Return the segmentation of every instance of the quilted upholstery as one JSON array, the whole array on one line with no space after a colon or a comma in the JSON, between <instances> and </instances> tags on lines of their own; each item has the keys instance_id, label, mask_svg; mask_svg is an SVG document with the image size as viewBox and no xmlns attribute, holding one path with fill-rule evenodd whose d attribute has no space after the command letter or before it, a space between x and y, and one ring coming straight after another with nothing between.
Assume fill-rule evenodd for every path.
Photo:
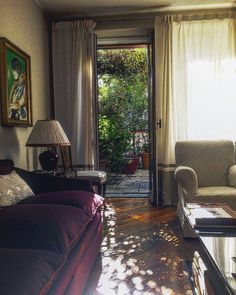
<instances>
[{"instance_id":1,"label":"quilted upholstery","mask_svg":"<svg viewBox=\"0 0 236 295\"><path fill-rule=\"evenodd\" d=\"M198 183L197 176L195 172L192 168L184 166L180 166L176 168L175 172L175 176L177 183L179 183L184 189L186 193L187 194L191 196L197 193L198 193ZM187 203L187 200L186 201Z\"/></svg>"},{"instance_id":2,"label":"quilted upholstery","mask_svg":"<svg viewBox=\"0 0 236 295\"><path fill-rule=\"evenodd\" d=\"M199 188L198 192L199 193L195 195L194 200L195 202L200 203L220 203L229 205L232 209L236 210L236 189L231 187L223 186L220 186L216 187L207 187Z\"/></svg>"},{"instance_id":3,"label":"quilted upholstery","mask_svg":"<svg viewBox=\"0 0 236 295\"><path fill-rule=\"evenodd\" d=\"M229 186L234 187L236 188L236 165L232 165L229 170L228 175Z\"/></svg>"},{"instance_id":4,"label":"quilted upholstery","mask_svg":"<svg viewBox=\"0 0 236 295\"><path fill-rule=\"evenodd\" d=\"M193 168L197 175L199 187L212 186L225 186L229 184L227 178L229 167L235 163L234 150L233 141L182 141L176 143L176 166L187 166Z\"/></svg>"},{"instance_id":5,"label":"quilted upholstery","mask_svg":"<svg viewBox=\"0 0 236 295\"><path fill-rule=\"evenodd\" d=\"M203 203L225 203L236 210L236 176L235 151L233 142L228 140L220 140L218 141L185 141L177 142L175 147L176 165L175 178L178 184L179 203L178 204L178 215L183 229L184 237L193 237L194 235L183 213L183 208L186 202Z\"/></svg>"}]
</instances>

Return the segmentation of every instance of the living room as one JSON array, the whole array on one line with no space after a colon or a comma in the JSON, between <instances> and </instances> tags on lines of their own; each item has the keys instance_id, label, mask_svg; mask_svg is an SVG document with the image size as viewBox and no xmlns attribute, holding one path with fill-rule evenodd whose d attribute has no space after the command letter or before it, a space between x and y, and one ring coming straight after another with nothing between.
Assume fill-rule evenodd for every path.
<instances>
[{"instance_id":1,"label":"living room","mask_svg":"<svg viewBox=\"0 0 236 295\"><path fill-rule=\"evenodd\" d=\"M61 23L89 20L86 26L96 34L98 43L105 44L109 41L116 45L120 42L137 43L149 42L154 30L156 39L160 45L152 47L157 48L155 73L156 97L163 100L155 100L153 122L154 130L153 165L154 190L149 203L162 206L157 210L149 204L148 200L114 200L108 200L105 212L106 224L109 234L102 242L103 268L97 263L92 274L91 286L87 288L87 294L192 294L184 264L185 255L183 245L191 252L198 244L194 241L183 241L181 230L176 221L176 206L178 199L177 185L174 179L175 164L174 149L176 141L188 139L221 139L234 139L233 133L228 130L235 124L232 120L234 109L234 91L235 63L230 59L234 54L235 11L234 1L191 1L191 6L189 1L161 1L146 3L106 3L96 8L94 4L90 7L81 2L82 7L69 6L70 1L58 1L9 0L0 2L0 37L5 38L22 50L30 57L30 68L29 75L31 107L29 108L31 119L25 126L5 123L0 125L0 159L12 159L16 166L30 171L40 169L38 158L41 149L29 148L25 146L33 127L38 120L55 119L60 121L72 143L72 162L79 168L96 166L96 152L84 143L96 141L96 124L90 120L92 116L83 117L86 111L80 112L72 116L77 116L79 124L71 124L70 120L74 106L70 100L75 98L68 93L70 74L65 70L71 61L70 56L66 58L63 52L59 52L57 42L63 43L63 39L54 40ZM220 38L218 34L215 38L209 37L209 48L200 47L201 43L191 38L190 43L200 46L191 47L193 55L190 60L188 70L192 79L189 80L183 66L185 62L184 44L178 47L166 30L170 28L167 24L173 20L177 27L171 27L177 36L181 37L183 32L178 30L178 20L185 22L198 19L201 14L205 20L217 19L219 21L230 19L231 23L224 23ZM211 53L219 62L211 67L207 61L197 64L193 62L198 55L195 51L196 47L200 51L207 51L209 57ZM124 253L132 254L137 247L146 250L137 253L145 256L145 266L139 265L138 258L129 257L128 261L122 262ZM88 97L95 98L96 81L87 79L87 87L92 89L84 91ZM213 85L214 80L208 78L215 76L217 71L222 73L215 78L218 82L229 81L222 86L223 91ZM217 55L216 48L224 56L230 56L222 72L222 62ZM174 51L178 59L172 68L172 56L164 50ZM219 102L223 98L228 100L228 108L222 106ZM161 245L156 243L151 244L155 237L161 241ZM215 92L209 94L209 88L204 84L209 84ZM162 272L161 278L156 278L154 272ZM171 40L169 44L163 41L167 35ZM177 264L179 268L172 277L169 270L174 272ZM212 104L218 105L218 111L212 110ZM155 261L154 266L148 255L153 255ZM172 82L168 74L171 70L174 76ZM155 128L162 118L162 128ZM4 87L1 69L1 80L0 89ZM186 102L186 96L191 96L193 100ZM204 67L203 73L199 74L199 67ZM214 98L206 103L206 96ZM168 96L178 100L178 105L175 100L168 100ZM125 225L130 224L130 228L125 232ZM114 232L116 221L119 230ZM211 125L206 125L206 121L211 119ZM70 131L77 131L76 138ZM174 249L181 249L174 256ZM119 245L123 244L124 248L116 246L117 240ZM116 265L116 270L112 273L113 265ZM224 113L224 117L219 115L220 111ZM153 221L158 228L152 227ZM163 56L167 57L164 65ZM203 110L200 105L207 105ZM189 92L191 86L194 94ZM82 81L78 89L84 85ZM123 278L127 282L123 285ZM3 109L0 114L3 118ZM229 120L224 122L226 116ZM106 255L112 255L108 259ZM201 95L204 90L205 96ZM224 44L225 48L220 47Z\"/></svg>"}]
</instances>

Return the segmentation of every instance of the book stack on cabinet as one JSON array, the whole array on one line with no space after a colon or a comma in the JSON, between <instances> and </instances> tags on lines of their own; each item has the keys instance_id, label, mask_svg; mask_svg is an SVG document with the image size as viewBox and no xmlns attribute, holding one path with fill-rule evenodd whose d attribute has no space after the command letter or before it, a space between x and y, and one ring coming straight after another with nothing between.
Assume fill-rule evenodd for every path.
<instances>
[{"instance_id":1,"label":"book stack on cabinet","mask_svg":"<svg viewBox=\"0 0 236 295\"><path fill-rule=\"evenodd\" d=\"M185 208L184 209L185 214L188 219L193 227L195 228L199 228L203 227L206 228L236 228L236 212L234 211L228 206L224 204L203 204L187 203Z\"/></svg>"}]
</instances>

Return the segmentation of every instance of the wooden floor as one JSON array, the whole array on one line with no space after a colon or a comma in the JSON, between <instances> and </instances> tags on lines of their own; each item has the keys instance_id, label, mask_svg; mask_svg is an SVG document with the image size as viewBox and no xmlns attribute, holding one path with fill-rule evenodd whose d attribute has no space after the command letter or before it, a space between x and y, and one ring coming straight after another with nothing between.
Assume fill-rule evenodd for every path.
<instances>
[{"instance_id":1,"label":"wooden floor","mask_svg":"<svg viewBox=\"0 0 236 295\"><path fill-rule=\"evenodd\" d=\"M158 209L149 205L148 200L144 198L130 199L115 198L107 200L107 208L104 214L104 231L101 255L97 260L92 273L89 279L88 285L84 295L111 295L115 294L122 295L130 294L135 295L152 295L156 294L165 295L177 295L192 294L187 275L186 268L185 259L191 259L194 248L195 241L191 241L187 242L183 240L178 222L176 218L176 208L171 207Z\"/></svg>"}]
</instances>

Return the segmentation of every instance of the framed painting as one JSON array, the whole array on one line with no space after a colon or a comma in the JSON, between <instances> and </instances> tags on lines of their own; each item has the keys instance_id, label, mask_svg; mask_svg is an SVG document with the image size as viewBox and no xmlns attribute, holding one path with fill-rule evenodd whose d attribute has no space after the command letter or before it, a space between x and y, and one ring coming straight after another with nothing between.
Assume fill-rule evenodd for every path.
<instances>
[{"instance_id":1,"label":"framed painting","mask_svg":"<svg viewBox=\"0 0 236 295\"><path fill-rule=\"evenodd\" d=\"M1 113L2 125L9 126L32 126L32 116L31 93L30 61L30 56L18 47L11 42L5 38L0 38L0 89L1 109Z\"/></svg>"}]
</instances>

